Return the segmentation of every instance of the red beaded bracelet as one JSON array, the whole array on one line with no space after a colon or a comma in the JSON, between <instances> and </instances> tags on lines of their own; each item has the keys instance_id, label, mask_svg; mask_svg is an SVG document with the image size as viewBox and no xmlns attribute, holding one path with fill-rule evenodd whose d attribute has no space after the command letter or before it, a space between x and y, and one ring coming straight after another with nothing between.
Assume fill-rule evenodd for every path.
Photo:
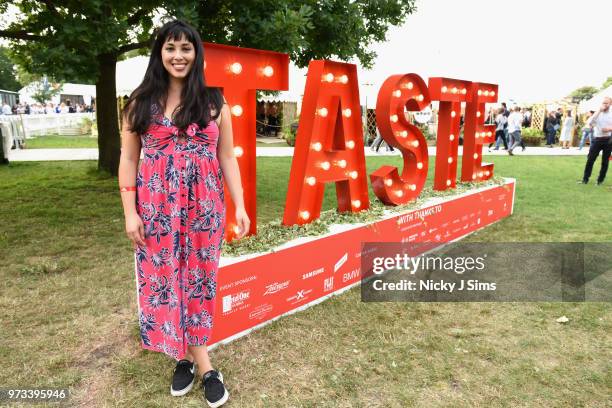
<instances>
[{"instance_id":1,"label":"red beaded bracelet","mask_svg":"<svg viewBox=\"0 0 612 408\"><path fill-rule=\"evenodd\" d=\"M120 192L136 191L138 189L134 186L132 187L122 187L120 188Z\"/></svg>"}]
</instances>

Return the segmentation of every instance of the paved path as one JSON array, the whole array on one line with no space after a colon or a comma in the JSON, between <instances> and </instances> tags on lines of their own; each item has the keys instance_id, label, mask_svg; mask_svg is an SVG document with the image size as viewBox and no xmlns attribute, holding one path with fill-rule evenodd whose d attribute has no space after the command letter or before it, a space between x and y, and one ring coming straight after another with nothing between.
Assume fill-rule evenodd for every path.
<instances>
[{"instance_id":1,"label":"paved path","mask_svg":"<svg viewBox=\"0 0 612 408\"><path fill-rule=\"evenodd\" d=\"M37 149L11 150L9 157L9 161L47 161L70 160L98 160L98 149L92 148L81 148L79 149ZM515 156L586 156L588 148L580 150L576 148L562 149L559 147L550 148L544 147L527 147L526 151L522 152L520 148L515 150ZM293 155L293 148L289 147L256 147L256 153L258 157L284 157ZM368 148L365 149L366 156L386 156L399 155L399 151L391 152L386 152L384 147L377 153L372 151ZM494 151L490 152L485 148L483 152L485 156L491 156L508 155L505 150ZM429 156L435 156L435 147L429 147ZM463 155L461 146L459 149L459 155Z\"/></svg>"}]
</instances>

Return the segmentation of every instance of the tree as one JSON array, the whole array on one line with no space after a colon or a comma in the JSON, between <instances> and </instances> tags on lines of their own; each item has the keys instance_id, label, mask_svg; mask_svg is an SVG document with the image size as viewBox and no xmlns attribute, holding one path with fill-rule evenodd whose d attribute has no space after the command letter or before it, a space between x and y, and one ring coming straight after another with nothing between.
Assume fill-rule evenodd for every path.
<instances>
[{"instance_id":1,"label":"tree","mask_svg":"<svg viewBox=\"0 0 612 408\"><path fill-rule=\"evenodd\" d=\"M612 84L612 76L608 77L607 78L602 85L600 89L601 90L603 90L611 86Z\"/></svg>"},{"instance_id":2,"label":"tree","mask_svg":"<svg viewBox=\"0 0 612 408\"><path fill-rule=\"evenodd\" d=\"M0 89L11 91L17 91L22 88L22 84L18 81L17 76L17 72L14 63L9 56L6 48L0 46Z\"/></svg>"},{"instance_id":3,"label":"tree","mask_svg":"<svg viewBox=\"0 0 612 408\"><path fill-rule=\"evenodd\" d=\"M284 52L300 67L306 67L311 59L333 58L346 61L356 58L365 68L370 68L377 53L367 48L371 43L384 41L389 26L402 24L407 16L416 10L415 0L380 0L376 1L360 0L329 0L325 1L309 0L297 2L290 0L254 0L246 2L239 0L213 0L198 3L194 10L195 18L201 28L202 37L206 41Z\"/></svg>"},{"instance_id":4,"label":"tree","mask_svg":"<svg viewBox=\"0 0 612 408\"><path fill-rule=\"evenodd\" d=\"M596 88L591 86L585 86L575 90L569 95L574 103L576 103L582 100L589 99L600 90Z\"/></svg>"},{"instance_id":5,"label":"tree","mask_svg":"<svg viewBox=\"0 0 612 408\"><path fill-rule=\"evenodd\" d=\"M54 96L58 94L61 90L62 84L51 84L45 76L44 78L31 84L34 92L31 97L38 102L43 104L47 102Z\"/></svg>"},{"instance_id":6,"label":"tree","mask_svg":"<svg viewBox=\"0 0 612 408\"><path fill-rule=\"evenodd\" d=\"M10 3L18 10L12 22L0 30L0 37L11 39L12 53L17 61L28 72L50 76L58 80L89 83L94 78L96 86L96 107L99 135L98 141L99 153L98 168L117 175L120 150L120 143L116 102L115 68L118 57L128 51L145 47L149 44L153 26L152 19L154 11L163 4L172 12L172 1L100 0L68 0L64 1L50 0L26 0L14 1L0 0L0 12L5 13Z\"/></svg>"},{"instance_id":7,"label":"tree","mask_svg":"<svg viewBox=\"0 0 612 408\"><path fill-rule=\"evenodd\" d=\"M154 15L172 16L183 19L198 27L204 41L287 52L298 66L305 66L312 58L358 59L366 68L371 66L376 53L366 48L371 43L384 40L389 25L400 25L415 9L414 0L328 0L324 1L260 0L243 1L237 0L156 0L152 1L120 0L37 0L12 1L20 11L15 21L0 30L0 37L11 38L15 57L28 71L49 74L60 80L81 81L96 77L99 160L99 168L117 175L120 145L116 104L115 65L121 54L150 46L155 34L153 19ZM0 12L6 12L9 0L0 0Z\"/></svg>"}]
</instances>

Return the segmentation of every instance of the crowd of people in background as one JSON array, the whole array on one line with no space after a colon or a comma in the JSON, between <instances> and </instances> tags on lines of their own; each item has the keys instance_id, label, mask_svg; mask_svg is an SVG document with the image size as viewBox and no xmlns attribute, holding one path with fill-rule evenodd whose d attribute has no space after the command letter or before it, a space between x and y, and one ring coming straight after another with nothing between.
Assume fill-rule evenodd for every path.
<instances>
[{"instance_id":1,"label":"crowd of people in background","mask_svg":"<svg viewBox=\"0 0 612 408\"><path fill-rule=\"evenodd\" d=\"M95 106L86 104L72 104L70 100L66 100L66 101L56 104L49 102L45 104L39 103L28 104L28 103L23 104L21 103L15 104L11 107L8 103L4 102L2 106L1 113L3 115L34 114L72 113L95 112Z\"/></svg>"},{"instance_id":2,"label":"crowd of people in background","mask_svg":"<svg viewBox=\"0 0 612 408\"><path fill-rule=\"evenodd\" d=\"M514 149L520 146L524 152L526 148L522 138L521 128L531 127L531 111L520 107L516 106L510 111L504 101L498 109L491 108L488 116L486 120L486 124L492 124L496 125L495 137L495 141L489 145L489 151L494 150L499 150L501 142L509 155L513 155Z\"/></svg>"}]
</instances>

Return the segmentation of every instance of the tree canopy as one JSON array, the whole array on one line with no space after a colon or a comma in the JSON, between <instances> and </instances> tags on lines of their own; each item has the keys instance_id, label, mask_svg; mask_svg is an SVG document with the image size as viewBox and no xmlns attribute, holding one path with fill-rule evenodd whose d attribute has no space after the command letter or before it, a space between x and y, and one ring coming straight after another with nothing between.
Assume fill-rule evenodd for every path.
<instances>
[{"instance_id":1,"label":"tree canopy","mask_svg":"<svg viewBox=\"0 0 612 408\"><path fill-rule=\"evenodd\" d=\"M0 46L0 89L11 91L17 91L21 89L22 85L17 78L17 71L14 63L11 58L10 58L6 48Z\"/></svg>"},{"instance_id":2,"label":"tree canopy","mask_svg":"<svg viewBox=\"0 0 612 408\"><path fill-rule=\"evenodd\" d=\"M603 90L607 88L612 85L612 76L608 77L607 78L602 85L600 89Z\"/></svg>"},{"instance_id":3,"label":"tree canopy","mask_svg":"<svg viewBox=\"0 0 612 408\"><path fill-rule=\"evenodd\" d=\"M119 137L115 93L115 65L124 53L135 50L146 51L155 35L156 21L174 18L183 19L198 28L204 41L285 52L299 66L306 66L311 59L332 58L347 61L358 61L366 67L371 67L376 54L367 47L375 42L384 40L389 26L402 24L408 15L415 11L415 0L325 0L321 1L309 0L298 2L290 0L210 0L205 2L189 0L149 0L145 2L133 0L0 0L0 12L5 13L10 6L17 10L15 21L0 27L0 36L11 40L12 52L17 62L30 72L72 82L96 83L100 157L99 168L117 174L119 151Z\"/></svg>"},{"instance_id":4,"label":"tree canopy","mask_svg":"<svg viewBox=\"0 0 612 408\"><path fill-rule=\"evenodd\" d=\"M578 102L582 100L589 99L595 94L599 91L599 89L595 87L591 86L584 86L575 90L569 95L572 99L573 102Z\"/></svg>"}]
</instances>

